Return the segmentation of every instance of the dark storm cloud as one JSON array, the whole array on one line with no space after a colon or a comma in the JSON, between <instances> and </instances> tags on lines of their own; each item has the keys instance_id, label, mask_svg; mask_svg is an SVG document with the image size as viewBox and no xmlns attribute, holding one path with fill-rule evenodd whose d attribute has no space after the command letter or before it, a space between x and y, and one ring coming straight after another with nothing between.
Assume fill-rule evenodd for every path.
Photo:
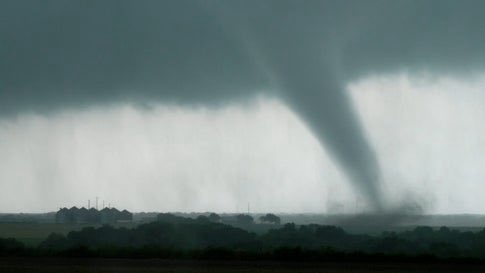
<instances>
[{"instance_id":1,"label":"dark storm cloud","mask_svg":"<svg viewBox=\"0 0 485 273\"><path fill-rule=\"evenodd\" d=\"M312 129L314 133L328 148L374 207L382 206L379 191L379 166L373 150L367 140L344 89L349 82L367 74L404 69L412 72L427 68L431 71L468 73L485 64L485 22L483 1L340 1L183 1L51 1L2 1L0 8L0 113L7 116L30 111L50 112L59 109L122 102L146 102L159 101L188 104L201 103L210 105L250 97L256 90L271 90L297 112Z\"/></svg>"},{"instance_id":2,"label":"dark storm cloud","mask_svg":"<svg viewBox=\"0 0 485 273\"><path fill-rule=\"evenodd\" d=\"M258 72L248 66L248 60L235 40L231 40L214 18L193 1L20 1L2 2L1 17L3 21L1 25L2 43L0 51L2 62L0 66L2 111L44 110L64 106L74 106L123 100L159 98L184 102L209 102L219 98L232 97L242 90L249 90L248 81L252 88L261 82Z\"/></svg>"}]
</instances>

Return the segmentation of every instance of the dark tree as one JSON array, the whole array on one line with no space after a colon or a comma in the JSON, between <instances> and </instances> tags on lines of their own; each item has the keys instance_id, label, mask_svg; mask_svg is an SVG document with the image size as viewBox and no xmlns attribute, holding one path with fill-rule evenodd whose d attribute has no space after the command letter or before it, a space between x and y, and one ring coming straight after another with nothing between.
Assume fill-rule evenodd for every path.
<instances>
[{"instance_id":1,"label":"dark tree","mask_svg":"<svg viewBox=\"0 0 485 273\"><path fill-rule=\"evenodd\" d=\"M209 217L203 215L199 215L196 219L197 221L202 222L210 222L210 221Z\"/></svg>"},{"instance_id":2,"label":"dark tree","mask_svg":"<svg viewBox=\"0 0 485 273\"><path fill-rule=\"evenodd\" d=\"M245 224L243 225L253 224L254 222L254 220L252 216L243 214L240 214L236 216L236 219L239 224Z\"/></svg>"},{"instance_id":3,"label":"dark tree","mask_svg":"<svg viewBox=\"0 0 485 273\"><path fill-rule=\"evenodd\" d=\"M271 213L269 213L259 218L261 222L267 223L278 224L278 226L281 222L281 218Z\"/></svg>"},{"instance_id":4,"label":"dark tree","mask_svg":"<svg viewBox=\"0 0 485 273\"><path fill-rule=\"evenodd\" d=\"M4 255L13 255L22 253L25 249L25 248L24 244L12 238L0 238L0 257Z\"/></svg>"},{"instance_id":5,"label":"dark tree","mask_svg":"<svg viewBox=\"0 0 485 273\"><path fill-rule=\"evenodd\" d=\"M217 214L215 213L211 213L208 217L211 222L219 222L221 221L221 217Z\"/></svg>"}]
</instances>

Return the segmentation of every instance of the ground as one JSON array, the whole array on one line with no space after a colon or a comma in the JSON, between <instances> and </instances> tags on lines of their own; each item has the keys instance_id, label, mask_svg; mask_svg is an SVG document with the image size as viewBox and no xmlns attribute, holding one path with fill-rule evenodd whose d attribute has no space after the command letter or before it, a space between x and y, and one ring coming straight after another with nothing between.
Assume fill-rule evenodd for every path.
<instances>
[{"instance_id":1,"label":"ground","mask_svg":"<svg viewBox=\"0 0 485 273\"><path fill-rule=\"evenodd\" d=\"M142 260L124 259L75 258L0 258L0 273L22 273L26 272L47 273L89 273L93 272L100 273L152 273L157 272L164 273L217 272L258 273L275 272L290 273L325 272L329 273L352 272L364 273L371 272L413 272L417 273L424 272L438 272L442 273L453 272L485 272L485 265L447 264L425 264L383 263L301 263L255 262L192 261L174 261L151 259Z\"/></svg>"}]
</instances>

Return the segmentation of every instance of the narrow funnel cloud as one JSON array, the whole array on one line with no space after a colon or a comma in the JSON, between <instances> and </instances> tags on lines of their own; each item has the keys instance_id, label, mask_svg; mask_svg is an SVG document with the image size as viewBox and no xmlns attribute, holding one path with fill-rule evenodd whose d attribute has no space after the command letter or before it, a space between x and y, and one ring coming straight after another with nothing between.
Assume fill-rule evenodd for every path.
<instances>
[{"instance_id":1,"label":"narrow funnel cloud","mask_svg":"<svg viewBox=\"0 0 485 273\"><path fill-rule=\"evenodd\" d=\"M344 89L331 78L319 77L319 81L292 86L300 92L293 92L288 96L287 103L300 115L316 136L338 162L359 193L367 202L373 211L382 211L384 207L379 178L380 174L379 165L374 151L368 142L358 119ZM304 93L302 89L307 89Z\"/></svg>"},{"instance_id":2,"label":"narrow funnel cloud","mask_svg":"<svg viewBox=\"0 0 485 273\"><path fill-rule=\"evenodd\" d=\"M244 23L248 17L243 8L228 7L218 14L225 14L224 23L236 25L232 30L244 34L242 40L249 45L253 59L258 59L260 70L266 72L274 85L280 91L278 95L298 114L321 143L340 166L357 191L373 211L382 211L385 206L381 192L379 163L373 149L368 141L346 90L345 74L342 68L339 40L335 33L335 25L328 23L339 17L332 13L336 10L342 11L342 7L336 2L307 2L305 6L291 1L281 1L275 6L273 2L263 2L255 3L250 23ZM318 19L319 23L314 20L320 16L324 19ZM270 18L264 14L271 14Z\"/></svg>"}]
</instances>

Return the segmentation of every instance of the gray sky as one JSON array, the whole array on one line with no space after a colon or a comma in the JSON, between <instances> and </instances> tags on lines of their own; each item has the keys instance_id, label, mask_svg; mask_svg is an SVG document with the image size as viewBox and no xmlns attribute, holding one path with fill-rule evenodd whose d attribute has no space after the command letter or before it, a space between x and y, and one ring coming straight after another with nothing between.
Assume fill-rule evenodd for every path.
<instances>
[{"instance_id":1,"label":"gray sky","mask_svg":"<svg viewBox=\"0 0 485 273\"><path fill-rule=\"evenodd\" d=\"M364 205L330 155L295 114L278 100L262 98L249 105L233 104L218 109L178 107L160 104L149 110L127 104L79 111L68 111L52 116L28 115L0 121L0 179L2 186L0 205L4 211L49 211L65 205L85 205L97 195L114 205L137 211L245 211L250 201L252 211L301 212L352 212ZM485 128L481 121L485 116L484 97L485 73L473 79L422 76L414 78L405 74L384 75L366 78L349 86L349 92L381 163L383 181L391 206L399 207L411 200L422 206L427 213L484 213L485 207L481 198L485 194L483 153Z\"/></svg>"},{"instance_id":2,"label":"gray sky","mask_svg":"<svg viewBox=\"0 0 485 273\"><path fill-rule=\"evenodd\" d=\"M133 210L165 209L234 211L250 202L261 210L290 211L312 211L397 208L400 199L419 204L425 209L449 211L474 210L450 197L456 205L442 208L429 200L436 194L439 201L447 195L432 186L429 193L421 189L418 183L448 179L478 181L480 156L474 153L479 126L467 126L468 106L459 111L452 103L479 103L480 75L485 60L483 2L476 1L196 1L5 1L1 3L0 86L0 125L2 170L0 180L5 210L44 210L101 195ZM405 175L414 148L424 144L435 149L423 156L415 152L415 160L428 159L428 172L415 168ZM450 162L465 157L467 171L458 171L449 176L442 175L456 164L435 163L435 155L447 152ZM402 77L432 89L443 89L436 92L416 92L420 87L386 83ZM406 114L409 109L437 111L414 120ZM446 82L457 86L434 86L435 79L455 79ZM162 198L145 198L147 194L153 196L159 184ZM464 90L458 95L443 90L459 87ZM24 190L25 202L12 198ZM391 148L389 137L400 144ZM471 150L453 153L460 146ZM389 92L377 92L387 87Z\"/></svg>"}]
</instances>

